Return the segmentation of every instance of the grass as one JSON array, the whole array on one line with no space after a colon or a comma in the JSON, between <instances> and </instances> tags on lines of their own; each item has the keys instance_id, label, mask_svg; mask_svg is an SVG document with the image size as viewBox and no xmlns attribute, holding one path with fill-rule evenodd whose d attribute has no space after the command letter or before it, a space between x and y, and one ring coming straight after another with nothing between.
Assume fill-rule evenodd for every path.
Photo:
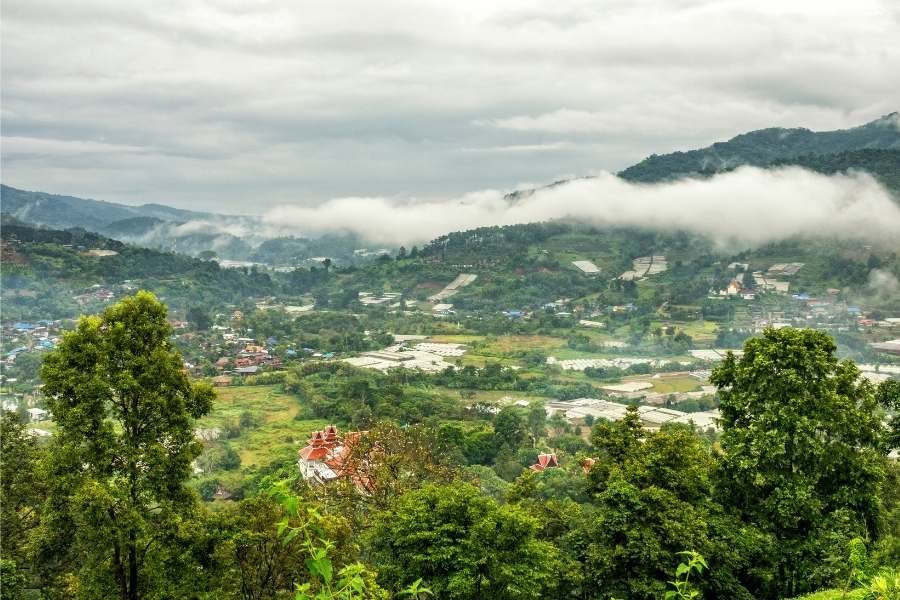
<instances>
[{"instance_id":1,"label":"grass","mask_svg":"<svg viewBox=\"0 0 900 600\"><path fill-rule=\"evenodd\" d=\"M516 360L509 358L493 356L487 356L469 352L464 355L461 359L462 366L469 366L469 365L481 368L488 364L500 364L504 366L515 366L519 364Z\"/></svg>"},{"instance_id":2,"label":"grass","mask_svg":"<svg viewBox=\"0 0 900 600\"><path fill-rule=\"evenodd\" d=\"M241 457L242 468L257 468L270 463L275 457L284 456L303 445L312 431L328 425L324 420L294 420L301 408L296 396L285 392L277 385L219 387L212 412L199 421L198 426L205 428L217 427L224 428L225 423L238 422L242 413L249 412L258 421L256 425L243 428L239 436L228 441Z\"/></svg>"},{"instance_id":3,"label":"grass","mask_svg":"<svg viewBox=\"0 0 900 600\"><path fill-rule=\"evenodd\" d=\"M660 321L658 320L651 323L651 330L656 327L661 326L675 326L677 330L683 331L693 339L696 344L705 345L714 343L717 335L718 325L716 322L700 320L690 321Z\"/></svg>"},{"instance_id":4,"label":"grass","mask_svg":"<svg viewBox=\"0 0 900 600\"><path fill-rule=\"evenodd\" d=\"M505 390L471 390L476 394L472 400L465 400L466 404L473 402L500 402L503 398L508 397L517 400L523 399L529 401L536 400L542 402L547 402L553 399L542 396L536 396L521 392ZM438 387L434 389L444 395L460 398L459 394L460 390L449 388Z\"/></svg>"},{"instance_id":5,"label":"grass","mask_svg":"<svg viewBox=\"0 0 900 600\"><path fill-rule=\"evenodd\" d=\"M498 354L505 354L517 351L537 349L544 351L554 350L558 348L565 347L566 343L564 339L552 336L536 335L506 335L495 337L484 347L478 350Z\"/></svg>"},{"instance_id":6,"label":"grass","mask_svg":"<svg viewBox=\"0 0 900 600\"><path fill-rule=\"evenodd\" d=\"M623 382L641 381L645 381L653 384L652 392L661 393L678 393L695 391L699 391L701 383L698 379L681 373L675 373L671 374L661 373L657 379L652 376L637 377L624 379Z\"/></svg>"}]
</instances>

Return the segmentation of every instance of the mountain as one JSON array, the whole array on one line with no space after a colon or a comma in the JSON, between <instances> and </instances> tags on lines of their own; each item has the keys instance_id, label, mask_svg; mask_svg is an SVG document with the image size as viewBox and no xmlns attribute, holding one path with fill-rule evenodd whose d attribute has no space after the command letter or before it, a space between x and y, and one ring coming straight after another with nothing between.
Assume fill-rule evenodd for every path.
<instances>
[{"instance_id":1,"label":"mountain","mask_svg":"<svg viewBox=\"0 0 900 600\"><path fill-rule=\"evenodd\" d=\"M22 190L3 184L0 188L0 202L5 220L12 218L22 223L62 230L76 228L106 236L122 242L168 252L175 252L196 256L211 251L220 259L262 262L273 265L295 265L315 257L326 256L343 263L364 262L368 255L358 255L353 252L368 243L351 234L321 236L316 238L286 237L268 238L260 232L264 229L256 217L217 214L185 210L159 204L132 206L83 198Z\"/></svg>"},{"instance_id":2,"label":"mountain","mask_svg":"<svg viewBox=\"0 0 900 600\"><path fill-rule=\"evenodd\" d=\"M154 204L131 206L109 202L47 193L22 190L6 185L0 185L0 202L3 212L8 213L25 222L61 229L80 227L90 231L99 231L104 227L114 222L139 217L148 217L168 221L185 221L217 217L209 213L190 211Z\"/></svg>"},{"instance_id":3,"label":"mountain","mask_svg":"<svg viewBox=\"0 0 900 600\"><path fill-rule=\"evenodd\" d=\"M745 165L766 166L776 161L810 155L827 155L867 149L900 150L900 113L895 112L863 125L843 130L816 132L803 128L768 128L739 135L725 142L717 142L705 148L683 152L679 151L662 155L653 155L617 174L627 180L637 182L658 182L691 175L708 175Z\"/></svg>"},{"instance_id":4,"label":"mountain","mask_svg":"<svg viewBox=\"0 0 900 600\"><path fill-rule=\"evenodd\" d=\"M2 219L3 286L4 319L39 319L49 315L55 318L76 316L84 311L84 301L92 308L97 308L96 290L112 289L119 295L141 288L151 290L174 307L184 308L192 305L215 306L240 302L246 297L271 294L280 290L268 273L254 270L221 268L215 261L207 261L176 253L135 246L80 228L62 230L31 226L5 213Z\"/></svg>"},{"instance_id":5,"label":"mountain","mask_svg":"<svg viewBox=\"0 0 900 600\"><path fill-rule=\"evenodd\" d=\"M2 184L0 188L0 201L4 215L9 215L25 223L57 229L78 228L108 236L120 241L165 251L175 251L195 255L211 250L223 259L246 260L262 239L250 234L238 236L227 230L229 225L241 225L243 230L252 232L258 220L253 217L224 215L180 209L159 204L132 206L97 200L22 190Z\"/></svg>"},{"instance_id":6,"label":"mountain","mask_svg":"<svg viewBox=\"0 0 900 600\"><path fill-rule=\"evenodd\" d=\"M165 220L149 216L137 216L123 219L112 222L101 227L99 232L117 239L123 236L140 236L145 235L154 228L167 222Z\"/></svg>"},{"instance_id":7,"label":"mountain","mask_svg":"<svg viewBox=\"0 0 900 600\"><path fill-rule=\"evenodd\" d=\"M872 175L888 188L895 192L900 193L900 150L894 149L865 149L829 154L806 155L789 158L778 159L769 163L766 167L798 166L821 173L827 174L844 173L852 171L863 171Z\"/></svg>"}]
</instances>

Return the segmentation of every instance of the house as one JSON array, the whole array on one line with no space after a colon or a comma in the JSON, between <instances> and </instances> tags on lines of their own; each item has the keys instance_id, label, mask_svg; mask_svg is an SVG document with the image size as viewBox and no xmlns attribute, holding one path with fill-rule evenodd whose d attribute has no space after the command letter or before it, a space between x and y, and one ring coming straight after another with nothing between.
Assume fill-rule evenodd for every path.
<instances>
[{"instance_id":1,"label":"house","mask_svg":"<svg viewBox=\"0 0 900 600\"><path fill-rule=\"evenodd\" d=\"M558 468L559 466L557 457L555 453L540 453L537 458L537 463L529 467L531 471L537 472L541 472L549 468Z\"/></svg>"},{"instance_id":2,"label":"house","mask_svg":"<svg viewBox=\"0 0 900 600\"><path fill-rule=\"evenodd\" d=\"M254 365L239 367L235 369L235 373L242 376L251 375L255 375L259 370L259 366Z\"/></svg>"},{"instance_id":3,"label":"house","mask_svg":"<svg viewBox=\"0 0 900 600\"><path fill-rule=\"evenodd\" d=\"M454 304L446 303L438 303L433 306L432 310L433 314L438 315L445 315L449 314L452 310Z\"/></svg>"}]
</instances>

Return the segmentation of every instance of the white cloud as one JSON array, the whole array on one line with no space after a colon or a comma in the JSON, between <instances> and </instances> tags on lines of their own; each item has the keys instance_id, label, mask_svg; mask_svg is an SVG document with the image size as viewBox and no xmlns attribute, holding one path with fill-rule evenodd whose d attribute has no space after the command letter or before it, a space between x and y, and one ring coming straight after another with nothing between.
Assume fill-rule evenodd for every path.
<instances>
[{"instance_id":1,"label":"white cloud","mask_svg":"<svg viewBox=\"0 0 900 600\"><path fill-rule=\"evenodd\" d=\"M6 0L2 20L3 179L11 185L127 202L161 201L193 208L239 212L260 211L282 202L313 203L337 196L393 195L449 196L476 187L506 188L521 180L553 181L561 174L620 169L651 153L704 145L752 129L777 125L832 130L871 120L900 108L900 26L892 0L860 0L854 3L762 0L589 0L526 1L349 0L341 3L216 0L140 2L136 0ZM17 152L21 139L46 141L33 152ZM105 153L96 144L128 151Z\"/></svg>"},{"instance_id":2,"label":"white cloud","mask_svg":"<svg viewBox=\"0 0 900 600\"><path fill-rule=\"evenodd\" d=\"M271 227L309 234L350 230L370 240L393 244L426 242L445 233L483 226L515 224L566 218L599 225L632 226L668 231L683 230L709 236L721 244L755 245L796 235L826 236L894 243L900 233L900 207L880 184L866 174L826 176L797 168L770 170L746 167L705 180L689 179L663 184L632 184L608 173L539 190L530 196L512 201L505 200L502 192L486 190L443 202L416 202L377 197L350 197L331 200L315 207L280 206L264 214L263 221Z\"/></svg>"}]
</instances>

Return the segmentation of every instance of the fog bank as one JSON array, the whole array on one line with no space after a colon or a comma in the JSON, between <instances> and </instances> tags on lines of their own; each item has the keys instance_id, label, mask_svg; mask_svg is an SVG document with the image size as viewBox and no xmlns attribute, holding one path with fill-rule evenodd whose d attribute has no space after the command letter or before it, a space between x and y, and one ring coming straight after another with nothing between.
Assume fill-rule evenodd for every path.
<instances>
[{"instance_id":1,"label":"fog bank","mask_svg":"<svg viewBox=\"0 0 900 600\"><path fill-rule=\"evenodd\" d=\"M476 192L446 201L417 202L378 197L351 197L334 199L314 207L278 206L261 217L266 228L286 234L310 236L330 232L351 231L373 242L393 245L423 243L449 232L484 226L529 223L565 218L599 226L636 226L665 231L683 230L707 236L721 244L737 244L753 246L797 235L812 235L886 243L900 239L900 208L889 192L872 177L863 173L842 174L827 176L796 167L773 169L746 167L708 179L685 179L663 184L634 184L607 173L536 191L532 194L509 201L501 191L491 190Z\"/></svg>"}]
</instances>

